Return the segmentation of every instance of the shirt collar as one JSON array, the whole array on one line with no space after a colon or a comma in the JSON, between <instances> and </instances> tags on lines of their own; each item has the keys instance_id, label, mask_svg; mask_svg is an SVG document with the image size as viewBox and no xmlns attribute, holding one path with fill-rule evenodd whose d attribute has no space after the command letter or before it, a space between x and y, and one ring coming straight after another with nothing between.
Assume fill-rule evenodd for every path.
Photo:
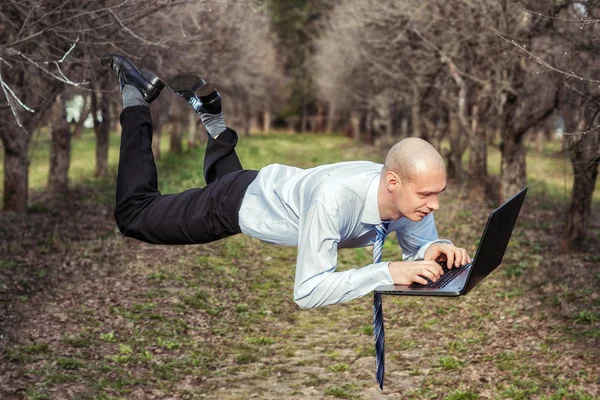
<instances>
[{"instance_id":1,"label":"shirt collar","mask_svg":"<svg viewBox=\"0 0 600 400\"><path fill-rule=\"evenodd\" d=\"M378 205L378 190L380 178L381 174L377 174L372 180L369 186L367 193L365 204L362 215L361 222L366 224L377 225L381 223L382 221L380 217Z\"/></svg>"}]
</instances>

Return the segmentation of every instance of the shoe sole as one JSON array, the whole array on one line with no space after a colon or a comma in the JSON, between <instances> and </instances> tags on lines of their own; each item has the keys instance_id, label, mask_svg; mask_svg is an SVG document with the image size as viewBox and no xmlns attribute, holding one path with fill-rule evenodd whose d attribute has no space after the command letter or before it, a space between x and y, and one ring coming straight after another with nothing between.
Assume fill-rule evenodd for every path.
<instances>
[{"instance_id":1,"label":"shoe sole","mask_svg":"<svg viewBox=\"0 0 600 400\"><path fill-rule=\"evenodd\" d=\"M168 80L166 85L173 91L176 93L192 92L201 97L205 96L216 90L215 86L204 81L198 74L185 73L174 76Z\"/></svg>"}]
</instances>

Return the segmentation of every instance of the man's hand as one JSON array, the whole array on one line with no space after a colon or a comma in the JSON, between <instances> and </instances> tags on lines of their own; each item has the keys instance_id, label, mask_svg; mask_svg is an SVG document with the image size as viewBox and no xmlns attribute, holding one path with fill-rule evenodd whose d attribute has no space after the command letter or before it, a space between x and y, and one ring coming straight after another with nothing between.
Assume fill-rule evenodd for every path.
<instances>
[{"instance_id":1,"label":"man's hand","mask_svg":"<svg viewBox=\"0 0 600 400\"><path fill-rule=\"evenodd\" d=\"M460 266L471 262L471 259L466 250L462 248L458 248L452 245L445 243L433 243L428 248L424 256L424 260L427 261L431 260L439 262L446 262L447 266L450 270L453 266L458 268Z\"/></svg>"},{"instance_id":2,"label":"man's hand","mask_svg":"<svg viewBox=\"0 0 600 400\"><path fill-rule=\"evenodd\" d=\"M436 262L431 260L427 261L421 260L420 261L402 262L390 262L388 267L394 284L398 284L409 285L415 282L426 285L428 283L425 277L435 282L443 273L442 267Z\"/></svg>"}]
</instances>

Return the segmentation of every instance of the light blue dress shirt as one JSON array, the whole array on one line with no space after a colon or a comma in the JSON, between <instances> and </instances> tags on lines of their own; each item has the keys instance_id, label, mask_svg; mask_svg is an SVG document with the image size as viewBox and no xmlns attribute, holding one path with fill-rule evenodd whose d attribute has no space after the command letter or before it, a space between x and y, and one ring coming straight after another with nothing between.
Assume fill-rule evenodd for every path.
<instances>
[{"instance_id":1,"label":"light blue dress shirt","mask_svg":"<svg viewBox=\"0 0 600 400\"><path fill-rule=\"evenodd\" d=\"M383 165L366 161L354 161L326 165L305 169L276 164L262 168L247 190L239 212L240 227L243 233L267 242L282 245L298 246L294 291L294 301L302 308L310 308L343 302L363 296L373 291L378 285L393 284L388 267L389 262L381 262L342 272L336 272L338 248L352 248L372 245L376 236L375 226L381 223L377 201L378 186ZM452 242L438 239L433 213L417 223L404 218L390 222L388 232L395 231L402 250L402 259L406 261L422 259L429 245L434 242Z\"/></svg>"}]
</instances>

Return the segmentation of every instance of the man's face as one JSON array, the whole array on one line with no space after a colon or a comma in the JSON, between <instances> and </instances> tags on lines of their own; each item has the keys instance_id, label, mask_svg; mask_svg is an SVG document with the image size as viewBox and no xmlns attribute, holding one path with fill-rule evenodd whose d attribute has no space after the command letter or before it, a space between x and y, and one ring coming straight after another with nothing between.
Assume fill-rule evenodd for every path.
<instances>
[{"instance_id":1,"label":"man's face","mask_svg":"<svg viewBox=\"0 0 600 400\"><path fill-rule=\"evenodd\" d=\"M446 189L446 172L442 169L436 169L415 174L409 182L405 182L399 181L397 188L393 193L394 205L399 213L412 221L420 221L428 214L439 209L439 194Z\"/></svg>"}]
</instances>

